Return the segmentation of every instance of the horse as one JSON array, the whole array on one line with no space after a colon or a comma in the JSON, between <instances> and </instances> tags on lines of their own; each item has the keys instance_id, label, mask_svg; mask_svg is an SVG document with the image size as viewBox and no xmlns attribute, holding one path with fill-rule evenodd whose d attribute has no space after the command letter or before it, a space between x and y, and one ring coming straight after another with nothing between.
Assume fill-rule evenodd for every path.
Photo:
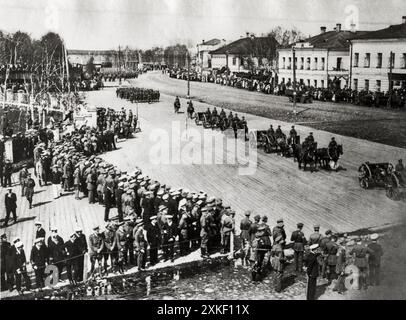
<instances>
[{"instance_id":1,"label":"horse","mask_svg":"<svg viewBox=\"0 0 406 320\"><path fill-rule=\"evenodd\" d=\"M311 168L311 172L312 172L317 169L316 156L317 143L312 143L312 144L306 147L305 145L295 144L293 146L294 152L293 150L294 158L297 160L298 164L298 168L301 169L302 162L304 165L304 172L306 169L307 164L309 164ZM311 165L313 164L314 168Z\"/></svg>"},{"instance_id":2,"label":"horse","mask_svg":"<svg viewBox=\"0 0 406 320\"><path fill-rule=\"evenodd\" d=\"M341 155L343 155L343 146L341 145L337 145L336 147L330 148L321 148L316 150L316 158L317 162L321 167L326 168L328 167L330 161L334 161L334 167L335 167Z\"/></svg>"},{"instance_id":3,"label":"horse","mask_svg":"<svg viewBox=\"0 0 406 320\"><path fill-rule=\"evenodd\" d=\"M276 139L277 148L279 148L279 151L281 156L285 156L288 154L289 150L289 146L286 139L286 135L282 134L283 135L279 135Z\"/></svg>"}]
</instances>

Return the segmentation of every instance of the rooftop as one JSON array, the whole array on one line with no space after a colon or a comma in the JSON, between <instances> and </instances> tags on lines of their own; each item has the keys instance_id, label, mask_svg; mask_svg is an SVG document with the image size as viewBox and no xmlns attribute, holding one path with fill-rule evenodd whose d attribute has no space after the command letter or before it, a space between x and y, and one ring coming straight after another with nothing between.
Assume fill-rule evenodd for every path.
<instances>
[{"instance_id":1,"label":"rooftop","mask_svg":"<svg viewBox=\"0 0 406 320\"><path fill-rule=\"evenodd\" d=\"M221 40L217 39L212 39L208 41L204 41L203 39L203 42L198 45L209 45L213 46L217 45L221 43Z\"/></svg>"},{"instance_id":2,"label":"rooftop","mask_svg":"<svg viewBox=\"0 0 406 320\"><path fill-rule=\"evenodd\" d=\"M257 55L266 55L269 53L275 52L279 44L273 37L246 37L235 41L229 44L211 52L211 54L231 54L248 55L252 54Z\"/></svg>"},{"instance_id":3,"label":"rooftop","mask_svg":"<svg viewBox=\"0 0 406 320\"><path fill-rule=\"evenodd\" d=\"M365 34L357 36L358 37L353 38L354 40L359 39L400 39L398 38L406 39L406 23L401 23L403 24L396 25L392 25L387 28L378 30L376 31L369 32Z\"/></svg>"}]
</instances>

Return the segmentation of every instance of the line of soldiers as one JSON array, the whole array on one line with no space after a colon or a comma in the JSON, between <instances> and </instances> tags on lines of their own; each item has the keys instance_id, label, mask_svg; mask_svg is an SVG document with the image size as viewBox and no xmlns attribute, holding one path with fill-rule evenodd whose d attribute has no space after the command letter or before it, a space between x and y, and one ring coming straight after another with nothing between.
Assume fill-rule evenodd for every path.
<instances>
[{"instance_id":1,"label":"line of soldiers","mask_svg":"<svg viewBox=\"0 0 406 320\"><path fill-rule=\"evenodd\" d=\"M240 234L242 258L244 264L252 265L253 280L257 280L264 267L270 263L273 270L277 272L275 288L279 293L282 289L282 280L285 262L284 249L288 247L292 248L294 252L294 267L296 272L302 273L304 262L310 281L309 286L310 296L314 298L316 282L312 279L320 275L328 280L329 285L336 279L334 290L342 293L345 289L346 267L351 264L355 265L359 271L359 288L366 288L368 284L373 285L380 285L380 266L383 253L382 247L377 242L379 235L375 234L371 235L370 240L366 242L357 236L354 240L349 240L346 234L340 238L330 230L326 231L324 237L320 232L320 225L314 225L314 233L307 239L303 232L303 223L297 223L297 229L292 234L290 239L291 243L287 245L287 239L283 219L278 219L275 227L271 231L267 216L255 216L253 221L249 220L251 212L247 211L240 224ZM317 255L317 272L309 268L310 260L307 256L311 251Z\"/></svg>"},{"instance_id":2,"label":"line of soldiers","mask_svg":"<svg viewBox=\"0 0 406 320\"><path fill-rule=\"evenodd\" d=\"M124 88L117 88L116 93L117 97L131 101L132 103L145 102L151 103L152 102L158 102L160 98L160 92L156 90L142 88L130 87L126 87Z\"/></svg>"},{"instance_id":3,"label":"line of soldiers","mask_svg":"<svg viewBox=\"0 0 406 320\"><path fill-rule=\"evenodd\" d=\"M41 221L35 221L36 235L28 260L24 250L24 246L19 237L15 238L12 244L8 242L6 234L1 235L1 291L8 290L12 292L15 286L19 294L23 294L22 283L24 279L25 289L30 291L32 286L27 267L30 263L35 275L36 288L41 291L45 284L45 270L48 265L55 265L58 271L58 277L53 273L53 279L58 279L62 282L62 272L66 269L67 277L70 283L74 285L83 280L84 268L84 255L88 250L86 238L80 227L76 228L74 233L71 234L68 240L64 241L58 233L58 228L54 226L51 229L51 235L45 241L46 232L42 227Z\"/></svg>"}]
</instances>

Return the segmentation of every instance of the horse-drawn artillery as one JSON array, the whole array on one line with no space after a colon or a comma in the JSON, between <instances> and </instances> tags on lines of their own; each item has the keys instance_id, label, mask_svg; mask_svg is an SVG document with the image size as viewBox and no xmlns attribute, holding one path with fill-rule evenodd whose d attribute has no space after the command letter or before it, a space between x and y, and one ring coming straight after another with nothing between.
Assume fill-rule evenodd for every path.
<instances>
[{"instance_id":1,"label":"horse-drawn artillery","mask_svg":"<svg viewBox=\"0 0 406 320\"><path fill-rule=\"evenodd\" d=\"M390 163L373 163L365 162L358 168L359 174L359 182L360 186L364 189L377 188L385 188L387 197L391 199L398 199L401 193L401 189L406 187L405 180L404 182L400 173L395 171L393 165Z\"/></svg>"},{"instance_id":2,"label":"horse-drawn artillery","mask_svg":"<svg viewBox=\"0 0 406 320\"><path fill-rule=\"evenodd\" d=\"M338 161L341 155L343 155L343 146L341 145L337 145L333 147L324 148L320 148L316 150L316 160L320 167L325 168L329 168L333 170L337 170L338 168Z\"/></svg>"},{"instance_id":3,"label":"horse-drawn artillery","mask_svg":"<svg viewBox=\"0 0 406 320\"><path fill-rule=\"evenodd\" d=\"M206 113L204 112L198 112L196 113L195 114L195 121L196 125L203 125L203 127L207 129L212 127L210 119Z\"/></svg>"},{"instance_id":4,"label":"horse-drawn artillery","mask_svg":"<svg viewBox=\"0 0 406 320\"><path fill-rule=\"evenodd\" d=\"M296 94L296 100L297 102L305 104L306 103L312 103L313 101L313 96L311 92L309 91L297 91ZM294 90L292 89L286 89L285 95L288 97L290 102L293 102L294 98Z\"/></svg>"}]
</instances>

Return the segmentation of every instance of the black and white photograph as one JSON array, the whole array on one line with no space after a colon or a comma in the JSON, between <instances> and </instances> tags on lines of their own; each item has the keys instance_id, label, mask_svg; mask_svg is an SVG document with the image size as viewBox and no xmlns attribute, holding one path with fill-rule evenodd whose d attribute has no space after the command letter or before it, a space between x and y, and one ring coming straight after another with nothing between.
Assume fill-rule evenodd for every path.
<instances>
[{"instance_id":1,"label":"black and white photograph","mask_svg":"<svg viewBox=\"0 0 406 320\"><path fill-rule=\"evenodd\" d=\"M255 301L340 300L405 300L406 289L406 1L399 0L0 0L0 174L1 300L113 300L155 303L150 314L184 318L206 315L252 316ZM194 301L199 307L188 307Z\"/></svg>"}]
</instances>

